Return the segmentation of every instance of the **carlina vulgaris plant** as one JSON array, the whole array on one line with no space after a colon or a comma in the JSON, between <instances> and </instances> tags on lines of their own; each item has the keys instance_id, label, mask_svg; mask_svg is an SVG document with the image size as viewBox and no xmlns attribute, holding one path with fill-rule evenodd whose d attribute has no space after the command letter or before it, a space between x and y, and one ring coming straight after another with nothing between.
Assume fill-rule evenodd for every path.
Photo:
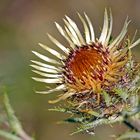
<instances>
[{"instance_id":1,"label":"carlina vulgaris plant","mask_svg":"<svg viewBox=\"0 0 140 140\"><path fill-rule=\"evenodd\" d=\"M46 94L55 92L62 91L62 93L56 100L48 101L51 103L55 103L59 101L64 100L64 106L52 109L57 111L66 112L72 114L74 117L66 119L66 121L71 122L77 122L81 124L81 126L77 132L85 130L89 132L89 129L101 124L106 124L113 123L119 121L123 121L126 117L136 115L139 111L139 96L138 96L140 77L139 71L140 65L133 58L132 53L132 49L140 43L140 39L135 41L135 34L132 40L129 39L127 35L127 31L130 21L127 16L124 25L120 33L116 38L112 37L113 19L111 10L108 12L105 8L104 17L104 21L103 26L100 37L98 38L95 37L94 29L90 19L85 12L83 17L78 12L78 16L83 26L84 30L82 33L79 29L76 23L66 15L64 19L64 27L62 27L57 23L55 22L57 28L60 33L65 39L68 43L67 46L62 45L61 43L49 34L47 35L53 43L60 49L64 52L63 54L56 50L55 50L48 46L41 43L38 45L49 53L53 55L56 59L51 58L46 55L41 54L35 51L32 51L36 56L42 60L42 62L38 61L31 60L33 69L32 71L39 75L39 77L33 77L33 80L49 84L53 84L57 87L50 89L45 89L45 91L36 91L37 93Z\"/></svg>"}]
</instances>

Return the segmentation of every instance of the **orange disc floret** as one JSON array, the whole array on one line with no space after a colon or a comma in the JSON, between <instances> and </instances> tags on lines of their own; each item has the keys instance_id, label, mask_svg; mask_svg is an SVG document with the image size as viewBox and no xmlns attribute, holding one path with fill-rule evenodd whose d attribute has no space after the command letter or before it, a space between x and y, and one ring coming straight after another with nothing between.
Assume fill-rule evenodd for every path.
<instances>
[{"instance_id":1,"label":"orange disc floret","mask_svg":"<svg viewBox=\"0 0 140 140\"><path fill-rule=\"evenodd\" d=\"M101 44L97 44L91 43L93 44L89 45L78 48L69 55L69 57L66 61L65 67L66 71L65 76L66 74L66 80L72 88L78 92L84 91L87 90L91 90L95 91L97 90L97 86L103 82L104 80L104 74L106 73L108 65L110 60L108 58L109 52L108 54L107 48L105 51Z\"/></svg>"}]
</instances>

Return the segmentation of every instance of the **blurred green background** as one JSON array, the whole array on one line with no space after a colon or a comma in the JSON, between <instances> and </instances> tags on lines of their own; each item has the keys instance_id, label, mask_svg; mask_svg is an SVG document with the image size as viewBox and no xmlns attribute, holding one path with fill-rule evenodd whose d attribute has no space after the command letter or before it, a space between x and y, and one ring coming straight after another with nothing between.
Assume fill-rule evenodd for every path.
<instances>
[{"instance_id":1,"label":"blurred green background","mask_svg":"<svg viewBox=\"0 0 140 140\"><path fill-rule=\"evenodd\" d=\"M48 109L55 106L48 104L48 100L53 98L56 95L39 95L34 92L35 89L40 89L41 85L31 80L31 76L33 76L30 66L30 60L35 59L37 60L30 50L35 50L40 52L43 50L37 46L38 42L42 42L47 44L51 44L52 49L53 47L46 35L47 31L63 42L63 39L57 31L54 25L55 20L56 21L63 25L62 19L64 16L66 14L76 21L81 28L81 24L78 18L76 13L77 11L81 13L86 12L92 20L95 30L97 37L99 36L100 30L102 26L103 20L103 15L105 7L112 9L113 16L114 18L113 35L117 35L120 31L123 25L125 19L127 14L132 21L129 27L129 33L130 37L133 35L136 29L140 30L140 0L72 0L0 0L0 87L6 86L9 93L8 92L13 108L14 108L19 119L22 123L26 131L30 134L34 134L37 140L105 140L112 140L115 139L110 136L114 134L119 134L124 132L126 128L125 126L119 124L111 126L101 126L95 129L96 134L94 137L86 134L80 134L72 136L68 135L75 129L75 125L68 124L64 124L58 125L57 121L63 120L67 115L55 112L49 112ZM136 60L140 60L140 45L133 49ZM140 36L139 31L137 37Z\"/></svg>"}]
</instances>

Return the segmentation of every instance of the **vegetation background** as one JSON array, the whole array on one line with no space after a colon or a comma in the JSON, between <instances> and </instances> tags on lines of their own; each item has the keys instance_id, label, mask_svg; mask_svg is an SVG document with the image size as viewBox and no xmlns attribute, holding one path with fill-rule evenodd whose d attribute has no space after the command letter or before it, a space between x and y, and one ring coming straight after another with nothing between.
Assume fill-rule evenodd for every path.
<instances>
[{"instance_id":1,"label":"vegetation background","mask_svg":"<svg viewBox=\"0 0 140 140\"><path fill-rule=\"evenodd\" d=\"M99 34L103 23L103 16L105 7L112 9L114 19L113 32L113 36L117 35L120 31L123 25L126 16L128 16L132 21L129 27L129 34L131 38L137 28L140 32L140 0L72 0L0 0L0 88L6 86L12 105L19 119L22 123L26 131L30 134L34 134L37 140L82 140L111 140L115 139L109 135L116 134L120 134L124 132L126 128L124 125L118 124L111 126L101 126L95 129L96 134L95 137L85 134L80 134L72 136L68 135L75 130L75 125L71 125L65 124L58 125L57 122L64 119L67 115L56 112L49 112L48 109L54 107L54 105L49 105L48 100L53 98L56 94L46 95L40 95L35 93L34 90L42 88L41 84L34 82L30 77L34 75L31 71L30 62L31 59L36 59L31 52L31 50L36 50L42 53L42 49L37 46L38 42L42 42L54 47L49 40L46 35L47 31L63 42L63 39L57 31L54 25L55 20L56 21L63 25L62 19L65 14L69 16L76 21L81 29L81 24L76 13L77 11L81 13L86 12L92 20L96 32L97 38ZM135 47L133 53L136 59L140 62L140 46ZM139 31L137 36L140 36ZM0 97L0 104L1 102L1 95Z\"/></svg>"}]
</instances>

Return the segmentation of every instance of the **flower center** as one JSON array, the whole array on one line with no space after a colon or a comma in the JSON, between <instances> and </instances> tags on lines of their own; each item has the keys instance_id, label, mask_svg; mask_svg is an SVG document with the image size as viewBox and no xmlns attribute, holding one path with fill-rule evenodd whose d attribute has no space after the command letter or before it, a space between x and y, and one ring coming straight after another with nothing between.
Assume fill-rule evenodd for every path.
<instances>
[{"instance_id":1,"label":"flower center","mask_svg":"<svg viewBox=\"0 0 140 140\"><path fill-rule=\"evenodd\" d=\"M107 51L104 51L102 45L98 45L92 44L93 45L85 46L79 48L72 52L67 60L65 65L67 82L77 91L89 90L91 89L95 90L96 88L96 84L100 82L101 83L104 79L103 75L106 70L106 67L108 63L107 55Z\"/></svg>"}]
</instances>

